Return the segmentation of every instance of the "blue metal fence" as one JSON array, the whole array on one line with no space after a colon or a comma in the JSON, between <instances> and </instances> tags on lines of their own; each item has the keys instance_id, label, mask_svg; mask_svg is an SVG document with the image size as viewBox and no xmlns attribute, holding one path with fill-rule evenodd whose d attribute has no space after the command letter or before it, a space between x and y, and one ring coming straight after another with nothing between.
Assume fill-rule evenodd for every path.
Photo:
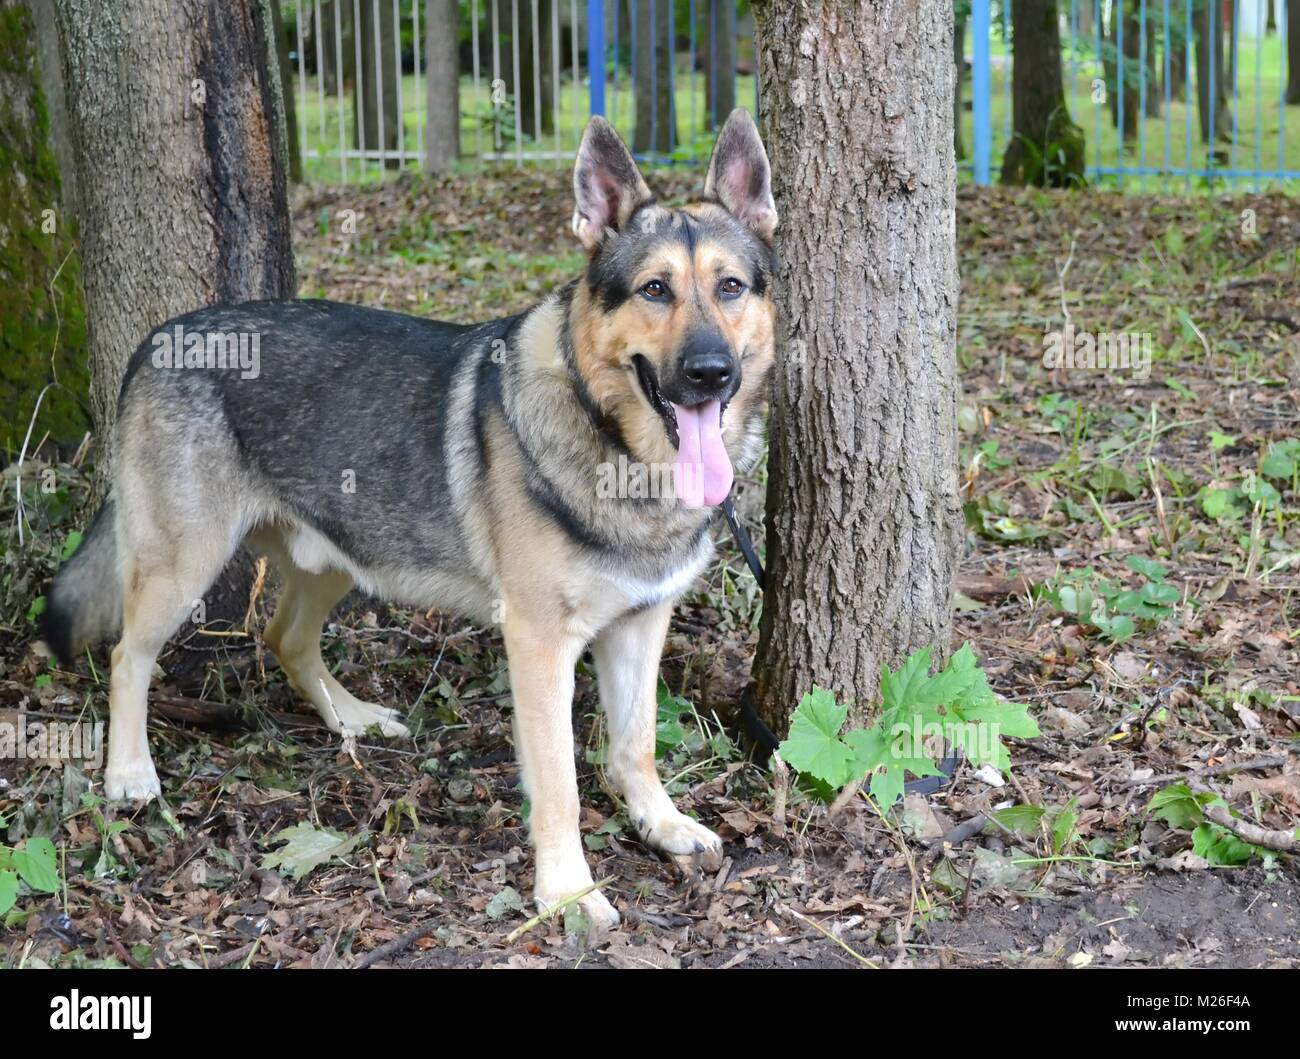
<instances>
[{"instance_id":1,"label":"blue metal fence","mask_svg":"<svg viewBox=\"0 0 1300 1059\"><path fill-rule=\"evenodd\" d=\"M1295 188L1300 180L1300 105L1286 103L1288 77L1299 76L1287 69L1287 0L1059 0L1065 99L1074 122L1085 131L1088 180L1136 187L1247 185L1257 190L1273 183ZM1013 27L1009 0L970 0L971 75L969 80L972 157L964 166L979 184L992 183L997 158L1012 138ZM995 69L1002 83L994 88Z\"/></svg>"}]
</instances>

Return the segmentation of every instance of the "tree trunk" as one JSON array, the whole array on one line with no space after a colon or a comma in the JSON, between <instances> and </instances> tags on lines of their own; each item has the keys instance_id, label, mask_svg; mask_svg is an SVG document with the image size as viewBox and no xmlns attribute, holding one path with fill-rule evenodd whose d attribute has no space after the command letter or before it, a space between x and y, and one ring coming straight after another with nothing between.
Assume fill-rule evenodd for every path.
<instances>
[{"instance_id":1,"label":"tree trunk","mask_svg":"<svg viewBox=\"0 0 1300 1059\"><path fill-rule=\"evenodd\" d=\"M495 0L495 24L491 19L480 31L481 47L484 53L484 68L490 72L494 46L493 33L500 64L498 74L514 106L514 122L501 129L504 150L510 151L515 143L515 122L523 136L539 140L554 133L554 103L556 87L553 83L552 12L554 0L538 0L536 41L534 37L532 5L525 0L519 0L517 7L509 0ZM519 59L519 84L515 83L513 48L517 44ZM563 51L559 59L564 66Z\"/></svg>"},{"instance_id":2,"label":"tree trunk","mask_svg":"<svg viewBox=\"0 0 1300 1059\"><path fill-rule=\"evenodd\" d=\"M1210 80L1211 42L1214 54L1214 141L1230 138L1230 117L1224 85L1223 40L1223 27L1222 10L1217 0L1197 0L1194 16L1196 41L1195 52L1199 123L1202 143L1211 144L1210 127L1211 115Z\"/></svg>"},{"instance_id":3,"label":"tree trunk","mask_svg":"<svg viewBox=\"0 0 1300 1059\"><path fill-rule=\"evenodd\" d=\"M270 0L269 5L272 17L281 96L283 101L285 118L284 123L288 154L288 177L292 183L301 183L303 178L300 140L292 73L290 63L290 48L289 39L278 0Z\"/></svg>"},{"instance_id":4,"label":"tree trunk","mask_svg":"<svg viewBox=\"0 0 1300 1059\"><path fill-rule=\"evenodd\" d=\"M0 151L0 452L17 457L40 399L40 412L32 429L31 446L38 445L47 431L56 442L75 447L91 424L82 399L87 387L85 319L75 254L71 218L62 204L59 167L51 143L51 127L41 81L59 81L57 69L51 79L38 69L36 26L28 3L0 0ZM60 385L45 388L57 379Z\"/></svg>"},{"instance_id":5,"label":"tree trunk","mask_svg":"<svg viewBox=\"0 0 1300 1059\"><path fill-rule=\"evenodd\" d=\"M1140 64L1141 24L1136 0L1129 0L1124 9L1122 40L1119 31L1120 22L1114 9L1105 42L1105 61L1107 102L1113 127L1118 129L1120 125L1119 106L1122 86L1123 120L1123 140L1129 142L1137 139L1141 89L1139 78ZM1118 61L1122 46L1123 60L1122 85L1120 79Z\"/></svg>"},{"instance_id":6,"label":"tree trunk","mask_svg":"<svg viewBox=\"0 0 1300 1059\"><path fill-rule=\"evenodd\" d=\"M1174 101L1184 101L1186 96L1186 84L1189 42L1182 35L1182 27L1171 27L1171 38L1167 44L1170 50L1169 74L1168 83L1170 99Z\"/></svg>"},{"instance_id":7,"label":"tree trunk","mask_svg":"<svg viewBox=\"0 0 1300 1059\"><path fill-rule=\"evenodd\" d=\"M26 6L35 21L37 57L41 87L49 120L49 143L53 152L62 186L60 200L66 215L71 216L76 200L76 166L67 116L66 95L62 78L62 63L57 24L52 6L44 0L29 1L26 5L7 4L10 8Z\"/></svg>"},{"instance_id":8,"label":"tree trunk","mask_svg":"<svg viewBox=\"0 0 1300 1059\"><path fill-rule=\"evenodd\" d=\"M1066 187L1084 183L1084 133L1071 119L1064 99L1057 0L1012 0L1013 45L1013 133L1004 155L1001 177L1002 183Z\"/></svg>"},{"instance_id":9,"label":"tree trunk","mask_svg":"<svg viewBox=\"0 0 1300 1059\"><path fill-rule=\"evenodd\" d=\"M964 42L967 17L967 8L963 4L958 4L959 9L954 16L953 51L954 75L953 114L954 145L955 157L961 159L966 156L962 131L963 105L963 86L965 73Z\"/></svg>"},{"instance_id":10,"label":"tree trunk","mask_svg":"<svg viewBox=\"0 0 1300 1059\"><path fill-rule=\"evenodd\" d=\"M636 121L632 149L638 154L649 152L668 154L676 148L676 134L673 77L674 38L671 0L640 0L636 5L635 87Z\"/></svg>"},{"instance_id":11,"label":"tree trunk","mask_svg":"<svg viewBox=\"0 0 1300 1059\"><path fill-rule=\"evenodd\" d=\"M269 0L56 0L69 118L79 170L77 207L90 346L90 390L98 441L96 476L101 497L108 479L112 430L124 365L148 331L178 314L209 304L294 296L295 286L286 185L287 147ZM208 621L239 621L248 602L251 565L236 561L207 595ZM179 680L190 679L208 656L204 651L182 653Z\"/></svg>"},{"instance_id":12,"label":"tree trunk","mask_svg":"<svg viewBox=\"0 0 1300 1059\"><path fill-rule=\"evenodd\" d=\"M1286 48L1288 59L1288 81L1285 99L1287 104L1300 104L1300 0L1288 0L1286 21L1287 37Z\"/></svg>"},{"instance_id":13,"label":"tree trunk","mask_svg":"<svg viewBox=\"0 0 1300 1059\"><path fill-rule=\"evenodd\" d=\"M425 134L426 172L436 174L449 172L459 154L460 111L459 104L459 57L457 24L458 0L427 0L425 7L425 46L426 60L427 122Z\"/></svg>"},{"instance_id":14,"label":"tree trunk","mask_svg":"<svg viewBox=\"0 0 1300 1059\"><path fill-rule=\"evenodd\" d=\"M397 31L391 3L386 0L361 0L357 37L359 66L353 98L354 144L368 151L397 151L399 143L398 79L400 72L396 51ZM387 168L398 168L400 164L395 158L384 161Z\"/></svg>"},{"instance_id":15,"label":"tree trunk","mask_svg":"<svg viewBox=\"0 0 1300 1059\"><path fill-rule=\"evenodd\" d=\"M1149 10L1146 31L1146 103L1145 116L1157 119L1161 117L1163 104L1157 46L1159 27L1153 15Z\"/></svg>"},{"instance_id":16,"label":"tree trunk","mask_svg":"<svg viewBox=\"0 0 1300 1059\"><path fill-rule=\"evenodd\" d=\"M949 654L951 592L961 538L957 475L955 335L957 291L951 78L934 74L952 64L952 0L892 4L879 0L765 0L755 3L764 119L781 222L776 236L782 275L777 286L782 355L774 372L767 507L767 580L755 677L759 714L776 731L784 731L791 710L814 683L850 700L860 721L876 698L881 663L895 664L916 648L933 643L940 658ZM834 41L834 47L796 47L798 41Z\"/></svg>"},{"instance_id":17,"label":"tree trunk","mask_svg":"<svg viewBox=\"0 0 1300 1059\"><path fill-rule=\"evenodd\" d=\"M351 0L320 0L321 15L320 68L317 73L322 79L325 96L334 96L346 88L346 83L351 79L355 65L355 42L352 36L352 21L353 9ZM304 35L305 65L309 71L316 63L315 23L313 9L304 4ZM342 21L336 30L336 19ZM296 35L292 46L296 49Z\"/></svg>"},{"instance_id":18,"label":"tree trunk","mask_svg":"<svg viewBox=\"0 0 1300 1059\"><path fill-rule=\"evenodd\" d=\"M706 132L720 127L736 105L735 50L735 4L729 0L708 0L701 14L698 26L700 57L704 72L703 126Z\"/></svg>"}]
</instances>

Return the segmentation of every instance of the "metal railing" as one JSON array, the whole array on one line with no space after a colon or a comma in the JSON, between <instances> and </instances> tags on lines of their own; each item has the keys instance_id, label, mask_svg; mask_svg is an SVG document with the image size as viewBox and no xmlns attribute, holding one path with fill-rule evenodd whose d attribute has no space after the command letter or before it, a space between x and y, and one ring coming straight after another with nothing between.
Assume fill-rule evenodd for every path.
<instances>
[{"instance_id":1,"label":"metal railing","mask_svg":"<svg viewBox=\"0 0 1300 1059\"><path fill-rule=\"evenodd\" d=\"M1300 76L1288 68L1287 0L1058 0L1066 107L1086 138L1087 179L1141 190L1245 185L1255 188L1300 180L1300 102L1286 103L1288 79ZM970 0L971 75L969 80L971 161L967 166L977 184L992 183L996 159L1012 137L1013 27L1009 0Z\"/></svg>"},{"instance_id":2,"label":"metal railing","mask_svg":"<svg viewBox=\"0 0 1300 1059\"><path fill-rule=\"evenodd\" d=\"M455 5L459 164L568 166L588 115L605 114L644 160L665 165L704 162L717 125L737 103L758 110L758 82L752 20L745 0L460 0ZM1085 136L1087 180L1133 189L1276 184L1300 179L1300 102L1286 103L1288 79L1300 81L1287 65L1287 0L1057 0L1065 106ZM402 167L426 164L426 30L437 0L294 0L292 38L298 132L307 179L322 182L370 181ZM1014 137L1012 87L1014 30L1010 0L955 0L964 11L961 85L960 142L972 149L959 163L963 175L981 184L993 182L998 159Z\"/></svg>"},{"instance_id":3,"label":"metal railing","mask_svg":"<svg viewBox=\"0 0 1300 1059\"><path fill-rule=\"evenodd\" d=\"M758 107L751 22L747 4L724 0L462 0L457 5L460 163L568 166L589 114L603 114L616 124L641 159L662 165L705 161L715 130L735 103ZM294 0L291 36L296 124L307 180L345 183L382 177L387 170L426 163L425 0Z\"/></svg>"}]
</instances>

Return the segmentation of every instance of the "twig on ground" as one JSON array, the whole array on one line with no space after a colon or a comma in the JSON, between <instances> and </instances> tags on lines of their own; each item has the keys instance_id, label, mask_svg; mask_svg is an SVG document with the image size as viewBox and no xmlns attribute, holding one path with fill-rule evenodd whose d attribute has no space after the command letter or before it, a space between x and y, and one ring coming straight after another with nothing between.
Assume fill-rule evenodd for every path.
<instances>
[{"instance_id":1,"label":"twig on ground","mask_svg":"<svg viewBox=\"0 0 1300 1059\"><path fill-rule=\"evenodd\" d=\"M1286 755L1265 755L1248 760L1229 762L1207 767L1188 773L1165 773L1141 779L1130 778L1113 782L1115 786L1130 787L1151 786L1225 775L1240 771L1251 771L1277 767L1285 767L1289 759Z\"/></svg>"},{"instance_id":2,"label":"twig on ground","mask_svg":"<svg viewBox=\"0 0 1300 1059\"><path fill-rule=\"evenodd\" d=\"M437 919L431 919L422 926L406 933L370 951L355 964L355 969L359 970L369 968L379 961L386 959L409 948L438 929L442 922Z\"/></svg>"},{"instance_id":3,"label":"twig on ground","mask_svg":"<svg viewBox=\"0 0 1300 1059\"><path fill-rule=\"evenodd\" d=\"M610 883L611 879L603 879L559 902L553 907L534 916L509 934L506 939L507 944L512 943L525 934L543 922L554 918L569 906L577 902L589 894L604 887Z\"/></svg>"},{"instance_id":4,"label":"twig on ground","mask_svg":"<svg viewBox=\"0 0 1300 1059\"><path fill-rule=\"evenodd\" d=\"M1269 829L1232 816L1225 805L1205 805L1201 808L1206 818L1226 829L1242 841L1278 852L1294 852L1300 848L1300 843L1294 832ZM1190 778L1187 785L1196 793L1220 795L1209 786Z\"/></svg>"},{"instance_id":5,"label":"twig on ground","mask_svg":"<svg viewBox=\"0 0 1300 1059\"><path fill-rule=\"evenodd\" d=\"M859 953L840 938L814 921L788 906L783 906L783 910L801 922L812 928L836 944L853 958L862 964L872 969L880 969L876 963Z\"/></svg>"},{"instance_id":6,"label":"twig on ground","mask_svg":"<svg viewBox=\"0 0 1300 1059\"><path fill-rule=\"evenodd\" d=\"M771 755L774 771L774 802L771 817L771 825L772 833L777 837L783 837L785 833L786 820L785 816L789 787L789 772L779 752L775 751Z\"/></svg>"}]
</instances>

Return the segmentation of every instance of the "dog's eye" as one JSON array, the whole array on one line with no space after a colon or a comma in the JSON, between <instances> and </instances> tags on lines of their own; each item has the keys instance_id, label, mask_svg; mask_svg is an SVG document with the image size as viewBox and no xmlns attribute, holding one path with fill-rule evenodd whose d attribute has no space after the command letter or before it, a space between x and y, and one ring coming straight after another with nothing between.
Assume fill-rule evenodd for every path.
<instances>
[{"instance_id":1,"label":"dog's eye","mask_svg":"<svg viewBox=\"0 0 1300 1059\"><path fill-rule=\"evenodd\" d=\"M739 297L746 289L745 284L740 280L734 277L728 277L722 281L719 287L719 292L723 298L729 299Z\"/></svg>"},{"instance_id":2,"label":"dog's eye","mask_svg":"<svg viewBox=\"0 0 1300 1059\"><path fill-rule=\"evenodd\" d=\"M669 292L667 286L661 281L657 279L648 282L640 288L640 293L647 299L653 301L658 301L667 298Z\"/></svg>"}]
</instances>

